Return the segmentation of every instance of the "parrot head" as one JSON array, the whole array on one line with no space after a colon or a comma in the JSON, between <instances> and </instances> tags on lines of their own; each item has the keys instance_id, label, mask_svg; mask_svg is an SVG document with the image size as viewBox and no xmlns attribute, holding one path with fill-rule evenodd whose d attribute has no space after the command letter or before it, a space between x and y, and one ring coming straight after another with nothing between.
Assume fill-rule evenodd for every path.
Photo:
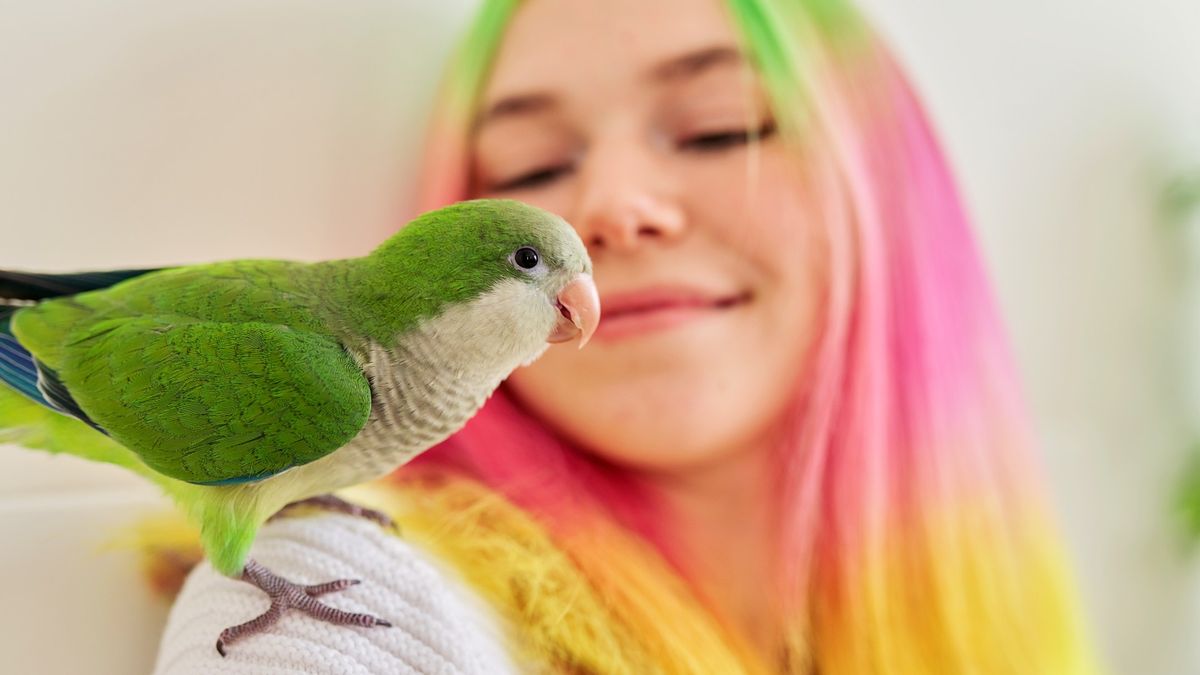
<instances>
[{"instance_id":1,"label":"parrot head","mask_svg":"<svg viewBox=\"0 0 1200 675\"><path fill-rule=\"evenodd\" d=\"M422 214L369 255L386 287L402 301L386 305L403 307L395 331L415 317L450 344L465 350L482 349L525 364L538 356L551 343L578 339L581 348L589 339L599 323L600 308L590 260L583 242L565 219L515 200L481 200L463 202Z\"/></svg>"}]
</instances>

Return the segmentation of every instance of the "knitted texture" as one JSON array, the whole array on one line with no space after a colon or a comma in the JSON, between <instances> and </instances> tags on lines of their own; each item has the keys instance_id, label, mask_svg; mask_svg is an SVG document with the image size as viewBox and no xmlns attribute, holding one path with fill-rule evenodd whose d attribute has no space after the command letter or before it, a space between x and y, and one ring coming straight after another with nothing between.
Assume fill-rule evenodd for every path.
<instances>
[{"instance_id":1,"label":"knitted texture","mask_svg":"<svg viewBox=\"0 0 1200 675\"><path fill-rule=\"evenodd\" d=\"M351 500L387 512L401 524L406 540L417 543L452 568L518 632L513 654L526 669L533 663L557 673L586 673L598 675L752 675L779 671L762 662L710 612L685 582L649 544L609 521L596 518L580 522L568 539L555 539L537 519L486 486L450 473L412 468L394 475L389 486L383 481L356 487L347 493Z\"/></svg>"},{"instance_id":2,"label":"knitted texture","mask_svg":"<svg viewBox=\"0 0 1200 675\"><path fill-rule=\"evenodd\" d=\"M341 515L282 518L263 527L250 555L276 573L298 583L318 583L343 578L362 579L362 584L321 598L332 607L375 615L393 623L393 627L360 628L328 625L298 612L289 612L270 631L234 643L223 660L214 649L216 637L226 627L246 621L267 609L266 595L249 584L217 574L207 562L189 576L172 611L164 633L155 671L158 675L196 675L216 672L273 675L292 673L354 675L380 673L500 675L517 672L509 657L503 628L489 609L429 555L365 519Z\"/></svg>"},{"instance_id":3,"label":"knitted texture","mask_svg":"<svg viewBox=\"0 0 1200 675\"><path fill-rule=\"evenodd\" d=\"M382 510L400 523L400 537L361 517L295 514L268 524L252 552L256 560L298 584L326 582L341 577L362 578L363 584L321 598L338 609L375 615L396 625L392 628L332 627L299 613L290 614L267 632L233 644L225 661L215 653L215 638L225 628L257 616L268 604L265 594L246 583L222 577L205 564L192 574L177 600L160 648L158 674L217 672L276 673L594 673L598 675L746 675L769 672L704 608L685 583L648 545L611 524L593 522L575 535L589 538L586 549L605 553L594 559L573 557L531 516L486 487L468 479L436 471L409 471L403 480L387 480L359 486L343 493L351 502ZM137 544L150 562L186 560L192 547L180 547L184 533L164 538L162 526L140 531ZM599 565L614 571L622 583L597 585L587 570ZM159 570L163 564L149 564L147 571Z\"/></svg>"}]
</instances>

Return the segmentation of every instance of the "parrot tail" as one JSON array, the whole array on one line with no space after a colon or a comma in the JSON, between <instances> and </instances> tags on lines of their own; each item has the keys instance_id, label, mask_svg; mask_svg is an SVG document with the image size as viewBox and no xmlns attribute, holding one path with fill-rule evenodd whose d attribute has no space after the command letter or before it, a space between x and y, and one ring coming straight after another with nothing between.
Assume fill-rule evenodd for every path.
<instances>
[{"instance_id":1,"label":"parrot tail","mask_svg":"<svg viewBox=\"0 0 1200 675\"><path fill-rule=\"evenodd\" d=\"M0 444L11 444L52 453L74 455L85 459L118 465L152 478L156 475L145 466L135 454L108 436L79 420L57 412L50 408L39 404L5 386L0 385Z\"/></svg>"},{"instance_id":2,"label":"parrot tail","mask_svg":"<svg viewBox=\"0 0 1200 675\"><path fill-rule=\"evenodd\" d=\"M107 288L123 281L156 271L162 268L150 268L94 272L55 274L20 272L0 269L0 320L11 314L21 307L36 304L39 300L76 294L88 291Z\"/></svg>"},{"instance_id":3,"label":"parrot tail","mask_svg":"<svg viewBox=\"0 0 1200 675\"><path fill-rule=\"evenodd\" d=\"M56 387L54 374L39 363L14 335L11 324L14 314L24 307L35 305L42 300L101 289L156 270L143 269L71 274L42 274L0 270L0 443L12 443L53 452L60 452L143 470L140 460L132 453L108 437L80 411L71 408L73 401ZM43 383L39 388L39 373Z\"/></svg>"},{"instance_id":4,"label":"parrot tail","mask_svg":"<svg viewBox=\"0 0 1200 675\"><path fill-rule=\"evenodd\" d=\"M0 270L0 381L38 403L90 422L62 387L56 385L57 376L44 368L17 339L11 327L12 318L21 308L35 305L42 300L106 288L126 280L152 272L158 269L139 269L63 274L34 273Z\"/></svg>"}]
</instances>

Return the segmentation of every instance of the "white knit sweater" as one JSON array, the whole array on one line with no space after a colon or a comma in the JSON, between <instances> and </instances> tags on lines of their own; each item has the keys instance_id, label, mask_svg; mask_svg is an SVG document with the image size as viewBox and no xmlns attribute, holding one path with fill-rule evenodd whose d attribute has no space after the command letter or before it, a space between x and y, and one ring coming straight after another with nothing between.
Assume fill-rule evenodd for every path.
<instances>
[{"instance_id":1,"label":"white knit sweater","mask_svg":"<svg viewBox=\"0 0 1200 675\"><path fill-rule=\"evenodd\" d=\"M262 528L250 556L278 574L298 583L316 583L342 578L360 578L363 584L321 598L335 608L372 614L393 623L392 627L361 628L329 625L292 610L266 633L252 636L230 645L223 660L215 650L216 639L224 628L254 618L269 606L265 594L247 583L219 575L205 562L190 575L171 613L161 643L155 673L159 675L193 675L217 673L280 675L287 673L354 675L393 673L504 675L518 670L508 653L502 624L483 601L432 556L362 518L331 514L312 517L283 518Z\"/></svg>"}]
</instances>

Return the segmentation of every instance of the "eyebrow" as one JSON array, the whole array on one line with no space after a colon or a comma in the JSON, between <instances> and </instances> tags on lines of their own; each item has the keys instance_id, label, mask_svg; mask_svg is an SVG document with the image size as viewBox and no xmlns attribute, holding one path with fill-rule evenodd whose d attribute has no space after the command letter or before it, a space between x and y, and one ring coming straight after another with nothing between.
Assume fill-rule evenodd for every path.
<instances>
[{"instance_id":1,"label":"eyebrow","mask_svg":"<svg viewBox=\"0 0 1200 675\"><path fill-rule=\"evenodd\" d=\"M535 92L504 97L487 107L485 111L476 118L473 128L477 130L483 126L505 117L518 116L540 112L554 108L557 104L557 99L549 93L543 92Z\"/></svg>"},{"instance_id":2,"label":"eyebrow","mask_svg":"<svg viewBox=\"0 0 1200 675\"><path fill-rule=\"evenodd\" d=\"M650 69L650 79L661 81L672 81L694 77L717 66L740 64L744 62L744 58L740 50L728 45L715 45L686 53L680 56L672 58Z\"/></svg>"},{"instance_id":3,"label":"eyebrow","mask_svg":"<svg viewBox=\"0 0 1200 675\"><path fill-rule=\"evenodd\" d=\"M660 82L671 82L693 78L715 67L743 63L745 59L740 50L728 45L714 45L673 57L649 69L649 79ZM555 108L559 101L551 92L530 92L504 97L491 104L475 119L473 127L475 131L500 119L544 112Z\"/></svg>"}]
</instances>

